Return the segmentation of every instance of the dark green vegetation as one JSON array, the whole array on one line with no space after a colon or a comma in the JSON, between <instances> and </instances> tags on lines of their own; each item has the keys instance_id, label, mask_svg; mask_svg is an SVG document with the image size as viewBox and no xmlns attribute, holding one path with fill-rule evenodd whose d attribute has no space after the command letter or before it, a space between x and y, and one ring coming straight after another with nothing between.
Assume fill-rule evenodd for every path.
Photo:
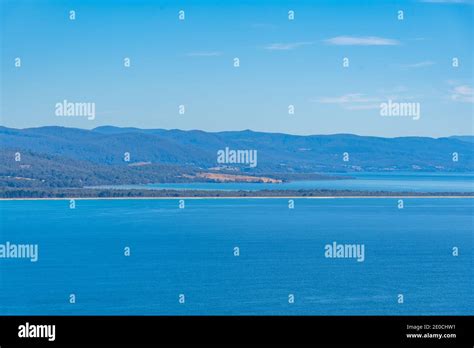
<instances>
[{"instance_id":1,"label":"dark green vegetation","mask_svg":"<svg viewBox=\"0 0 474 348\"><path fill-rule=\"evenodd\" d=\"M15 153L10 150L0 152L0 179L1 186L24 188L38 188L77 187L107 185L134 184L142 184L160 182L189 182L190 180L182 175L195 173L195 169L184 166L161 164L153 164L142 166L134 166L113 164L109 165L77 160L61 156L40 154L29 151L21 151L21 161L15 162Z\"/></svg>"},{"instance_id":2,"label":"dark green vegetation","mask_svg":"<svg viewBox=\"0 0 474 348\"><path fill-rule=\"evenodd\" d=\"M62 189L58 188L50 189L31 189L3 188L0 192L0 198L62 198L66 199L73 198L127 198L166 197L170 198L189 197L349 197L367 197L371 196L378 197L382 196L395 197L424 197L435 196L440 197L459 196L472 197L474 193L469 192L465 193L445 192L427 193L429 192L391 192L379 191L375 192L363 191L337 190L280 190L240 191L184 190L149 190L127 189Z\"/></svg>"},{"instance_id":3,"label":"dark green vegetation","mask_svg":"<svg viewBox=\"0 0 474 348\"><path fill-rule=\"evenodd\" d=\"M102 127L91 130L57 127L28 128L23 130L0 127L0 186L6 195L20 197L28 192L33 195L53 194L54 189L81 188L88 186L145 184L150 183L205 181L207 179L194 177L199 173L220 173L269 177L285 181L297 180L338 179L331 173L340 172L348 173L360 171L411 171L474 172L472 137L429 138L423 137L382 138L376 137L367 137L345 134L318 136L303 136L263 133L249 131L209 133L201 131L161 130L144 130L132 128ZM245 165L228 164L224 166L217 164L217 151L227 148L238 150L256 150L258 154L258 164L255 169ZM124 161L125 152L130 153L130 162ZM343 161L343 155L346 151L349 155L349 161ZM15 161L15 153L21 154L21 161ZM460 159L456 162L452 160L455 151ZM124 194L107 191L106 195ZM147 195L164 194L145 191Z\"/></svg>"}]
</instances>

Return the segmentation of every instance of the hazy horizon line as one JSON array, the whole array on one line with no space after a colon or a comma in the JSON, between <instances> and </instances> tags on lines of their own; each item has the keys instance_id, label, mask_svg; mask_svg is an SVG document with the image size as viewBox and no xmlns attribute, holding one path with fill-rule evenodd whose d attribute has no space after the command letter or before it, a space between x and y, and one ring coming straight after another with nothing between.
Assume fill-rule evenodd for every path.
<instances>
[{"instance_id":1,"label":"hazy horizon line","mask_svg":"<svg viewBox=\"0 0 474 348\"><path fill-rule=\"evenodd\" d=\"M269 131L264 131L249 129L251 128L236 130L226 130L212 131L201 129L191 129L169 128L143 128L132 126L125 126L103 125L91 128L74 127L70 126L54 125L50 125L26 127L21 128L4 126L0 124L0 127L9 129L22 130L45 128L59 128L76 129L89 131L93 131L100 128L105 128L107 127L120 129L151 130L176 131L191 132L195 131L207 133L243 132L247 132L271 134L279 134L304 137L313 136L325 136L348 135L363 137L392 138L405 138L409 137L428 138L437 139L455 137L474 137L474 134L462 134L464 135L455 134L444 136L409 135L390 136L374 135L365 135L353 133L347 133L343 132L339 133L330 133L308 134L299 134Z\"/></svg>"}]
</instances>

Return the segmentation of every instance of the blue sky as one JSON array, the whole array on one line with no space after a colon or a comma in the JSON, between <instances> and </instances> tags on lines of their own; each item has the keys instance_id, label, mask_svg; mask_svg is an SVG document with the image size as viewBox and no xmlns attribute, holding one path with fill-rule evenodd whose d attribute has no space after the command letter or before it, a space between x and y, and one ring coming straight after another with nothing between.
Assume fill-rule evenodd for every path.
<instances>
[{"instance_id":1,"label":"blue sky","mask_svg":"<svg viewBox=\"0 0 474 348\"><path fill-rule=\"evenodd\" d=\"M108 125L159 128L200 129L210 131L250 129L260 131L300 134L323 134L348 133L394 137L410 135L440 136L473 134L473 2L466 0L385 1L93 1L0 0L2 35L1 69L2 74L1 125L19 128L52 125L86 128ZM389 100L420 103L421 115L420 120L380 117L380 104ZM96 119L55 116L55 104L64 100L74 102L95 102ZM123 67L124 57L131 58L131 68ZM76 20L69 20L69 10L76 10ZM453 56L459 58L459 68L452 67ZM185 21L178 20L179 10L185 10ZM289 104L295 105L295 115L288 115ZM295 11L295 20L288 20L288 10ZM240 68L233 67L234 57L240 58ZM15 67L15 57L21 57L21 68ZM349 58L349 68L343 68L343 57ZM177 108L185 104L185 115L180 115ZM403 11L404 20L397 19L399 9Z\"/></svg>"}]
</instances>

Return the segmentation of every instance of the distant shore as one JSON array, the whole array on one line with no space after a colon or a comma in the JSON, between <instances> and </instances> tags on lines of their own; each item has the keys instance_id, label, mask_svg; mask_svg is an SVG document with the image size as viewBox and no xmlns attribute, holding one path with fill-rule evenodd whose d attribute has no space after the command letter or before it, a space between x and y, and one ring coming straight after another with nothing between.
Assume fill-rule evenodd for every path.
<instances>
[{"instance_id":1,"label":"distant shore","mask_svg":"<svg viewBox=\"0 0 474 348\"><path fill-rule=\"evenodd\" d=\"M327 190L323 189L305 190L259 190L251 191L239 190L231 191L209 190L179 190L173 189L153 190L131 189L105 189L73 188L67 189L63 188L51 189L22 189L0 188L0 200L53 200L76 199L106 200L109 199L243 199L247 198L252 199L268 199L275 198L286 199L305 198L310 199L353 198L474 198L474 192L406 192L348 190Z\"/></svg>"},{"instance_id":2,"label":"distant shore","mask_svg":"<svg viewBox=\"0 0 474 348\"><path fill-rule=\"evenodd\" d=\"M309 196L246 196L238 197L234 196L224 197L215 197L211 196L193 197L183 196L181 197L85 197L43 198L0 198L0 201L61 201L73 199L76 200L170 200L187 199L191 200L222 199L389 199L391 198L408 199L472 199L474 196Z\"/></svg>"}]
</instances>

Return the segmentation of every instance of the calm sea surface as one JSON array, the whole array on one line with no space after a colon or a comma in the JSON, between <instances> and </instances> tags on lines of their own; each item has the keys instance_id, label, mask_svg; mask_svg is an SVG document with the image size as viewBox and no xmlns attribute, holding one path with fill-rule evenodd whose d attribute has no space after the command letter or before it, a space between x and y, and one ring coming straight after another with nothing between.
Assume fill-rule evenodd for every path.
<instances>
[{"instance_id":1,"label":"calm sea surface","mask_svg":"<svg viewBox=\"0 0 474 348\"><path fill-rule=\"evenodd\" d=\"M228 191L237 190L246 190L250 191L259 190L286 190L313 189L358 190L405 192L474 192L474 174L462 173L444 174L438 173L353 173L349 174L337 174L340 176L351 176L352 178L337 180L324 180L302 181L285 182L280 184L248 183L181 183L138 185L110 186L103 186L101 187L122 188L153 189L153 190L166 189L191 190L224 190Z\"/></svg>"},{"instance_id":2,"label":"calm sea surface","mask_svg":"<svg viewBox=\"0 0 474 348\"><path fill-rule=\"evenodd\" d=\"M391 314L395 315L436 314L473 314L473 199L404 199L404 209L398 209L395 199L295 199L295 208L290 210L286 199L211 199L185 200L185 209L178 209L179 200L77 200L75 209L69 209L69 201L0 201L0 242L39 244L39 258L36 263L26 259L0 259L0 314L185 314L275 314L282 315ZM325 245L333 242L365 245L365 261L359 262L352 258L325 258ZM76 294L76 304L69 304L69 294ZM131 256L124 256L124 247L131 247ZM459 247L459 257L452 256L453 247ZM185 294L185 304L179 304L179 294ZM403 294L404 304L397 304L398 294ZM295 304L288 303L289 294L295 295ZM234 247L240 248L240 256L234 256Z\"/></svg>"}]
</instances>

